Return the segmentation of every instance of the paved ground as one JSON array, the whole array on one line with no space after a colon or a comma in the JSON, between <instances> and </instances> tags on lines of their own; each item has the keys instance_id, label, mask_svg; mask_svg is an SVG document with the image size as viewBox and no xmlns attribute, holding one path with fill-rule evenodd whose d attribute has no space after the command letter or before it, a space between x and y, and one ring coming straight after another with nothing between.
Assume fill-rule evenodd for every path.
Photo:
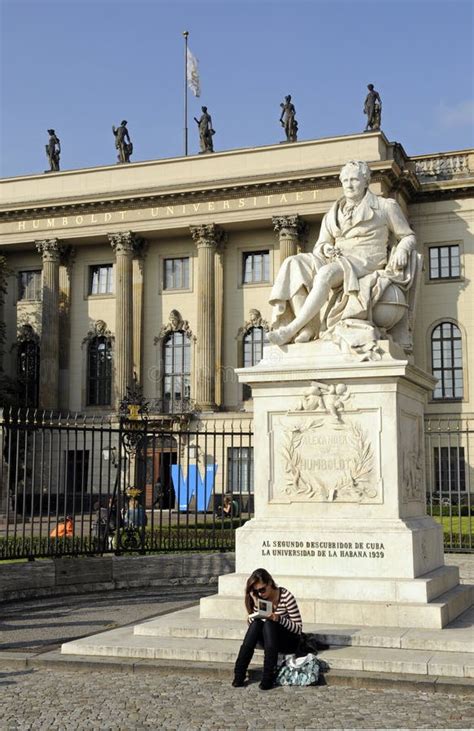
<instances>
[{"instance_id":1,"label":"paved ground","mask_svg":"<svg viewBox=\"0 0 474 731\"><path fill-rule=\"evenodd\" d=\"M29 651L48 651L56 648L66 641L132 623L136 623L157 615L167 613L197 603L200 597L216 592L216 587L179 587L131 589L81 595L74 595L37 600L17 601L0 605L0 660L2 651L24 652Z\"/></svg>"},{"instance_id":2,"label":"paved ground","mask_svg":"<svg viewBox=\"0 0 474 731\"><path fill-rule=\"evenodd\" d=\"M32 669L0 673L0 726L3 731L32 729L36 731L109 729L114 730L163 729L167 731L231 731L255 729L277 731L289 729L394 728L472 728L474 724L474 706L471 699L441 694L427 694L422 692L385 690L381 691L357 690L338 687L280 688L263 693L255 682L244 689L232 689L227 679L186 675L179 677L150 674L128 675L112 672L81 672Z\"/></svg>"},{"instance_id":3,"label":"paved ground","mask_svg":"<svg viewBox=\"0 0 474 731\"><path fill-rule=\"evenodd\" d=\"M215 592L215 587L171 587L133 590L10 603L0 607L1 650L0 655L0 731L122 730L157 729L168 731L273 731L354 728L367 729L474 728L474 705L470 696L412 689L355 689L339 685L310 688L278 688L263 694L255 681L243 690L230 687L230 670L225 668L218 674L174 669L158 671L143 664L139 672L119 672L112 667L89 666L82 671L42 666L23 668L8 663L7 655L20 658L23 652L49 652L66 640L141 620L193 604L204 594ZM452 557L447 562L460 564L462 576L471 576L474 557Z\"/></svg>"}]
</instances>

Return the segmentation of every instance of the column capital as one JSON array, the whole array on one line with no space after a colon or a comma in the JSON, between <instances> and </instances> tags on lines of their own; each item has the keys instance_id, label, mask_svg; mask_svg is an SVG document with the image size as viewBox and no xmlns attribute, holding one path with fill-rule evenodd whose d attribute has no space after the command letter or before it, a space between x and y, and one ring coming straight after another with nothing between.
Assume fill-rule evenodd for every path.
<instances>
[{"instance_id":1,"label":"column capital","mask_svg":"<svg viewBox=\"0 0 474 731\"><path fill-rule=\"evenodd\" d=\"M143 240L132 231L125 231L123 232L109 233L108 236L110 243L116 254L120 253L135 254L142 244Z\"/></svg>"},{"instance_id":2,"label":"column capital","mask_svg":"<svg viewBox=\"0 0 474 731\"><path fill-rule=\"evenodd\" d=\"M35 243L38 252L42 255L43 261L48 261L55 262L59 263L60 259L61 251L61 246L58 238L51 238L53 239L36 240Z\"/></svg>"},{"instance_id":3,"label":"column capital","mask_svg":"<svg viewBox=\"0 0 474 731\"><path fill-rule=\"evenodd\" d=\"M204 224L202 225L190 226L191 235L196 244L197 248L212 248L216 249L224 245L227 237L225 231L215 224Z\"/></svg>"},{"instance_id":4,"label":"column capital","mask_svg":"<svg viewBox=\"0 0 474 731\"><path fill-rule=\"evenodd\" d=\"M303 220L299 214L291 214L293 215L281 216L276 216L272 217L273 226L275 231L279 233L280 237L298 237L307 232L308 224Z\"/></svg>"}]
</instances>

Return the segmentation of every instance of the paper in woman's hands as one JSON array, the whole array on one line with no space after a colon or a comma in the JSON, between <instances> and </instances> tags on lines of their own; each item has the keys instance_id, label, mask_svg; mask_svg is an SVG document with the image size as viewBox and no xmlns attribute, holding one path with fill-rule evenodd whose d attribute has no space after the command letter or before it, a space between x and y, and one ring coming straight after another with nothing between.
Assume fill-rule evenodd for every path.
<instances>
[{"instance_id":1,"label":"paper in woman's hands","mask_svg":"<svg viewBox=\"0 0 474 731\"><path fill-rule=\"evenodd\" d=\"M260 599L256 599L256 608L254 612L249 615L249 618L254 618L258 617L263 618L269 617L273 611L273 606L271 601Z\"/></svg>"}]
</instances>

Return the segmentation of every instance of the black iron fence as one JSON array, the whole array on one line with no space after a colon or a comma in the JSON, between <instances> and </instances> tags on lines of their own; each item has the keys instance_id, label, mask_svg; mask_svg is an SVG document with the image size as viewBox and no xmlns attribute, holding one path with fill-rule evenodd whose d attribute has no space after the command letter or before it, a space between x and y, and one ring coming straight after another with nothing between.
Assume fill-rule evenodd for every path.
<instances>
[{"instance_id":1,"label":"black iron fence","mask_svg":"<svg viewBox=\"0 0 474 731\"><path fill-rule=\"evenodd\" d=\"M235 530L254 514L254 472L251 422L220 421L202 424L188 415L152 415L132 406L124 417L82 417L26 410L4 412L0 424L1 449L0 490L0 559L27 558L102 553L186 551L191 550L234 550ZM427 512L443 526L445 550L473 552L474 502L472 492L474 429L467 419L428 419L425 424Z\"/></svg>"},{"instance_id":2,"label":"black iron fence","mask_svg":"<svg viewBox=\"0 0 474 731\"><path fill-rule=\"evenodd\" d=\"M2 461L0 488L0 559L24 558L132 551L233 550L236 529L253 514L253 461L251 421L238 425L219 421L201 426L186 419L154 418L131 407L129 415L119 418L77 417L27 410L5 412L1 423Z\"/></svg>"},{"instance_id":3,"label":"black iron fence","mask_svg":"<svg viewBox=\"0 0 474 731\"><path fill-rule=\"evenodd\" d=\"M474 497L473 490L474 465L472 460L474 455L474 424L469 418L427 418L425 422L425 438L426 472L427 477L426 488L427 513L443 526L445 551L474 552Z\"/></svg>"}]
</instances>

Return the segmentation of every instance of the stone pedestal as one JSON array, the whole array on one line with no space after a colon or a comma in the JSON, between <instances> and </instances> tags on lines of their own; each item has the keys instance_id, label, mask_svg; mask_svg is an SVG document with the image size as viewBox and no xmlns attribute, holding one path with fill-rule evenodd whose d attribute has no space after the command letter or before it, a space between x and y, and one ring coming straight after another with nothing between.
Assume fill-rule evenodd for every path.
<instances>
[{"instance_id":1,"label":"stone pedestal","mask_svg":"<svg viewBox=\"0 0 474 731\"><path fill-rule=\"evenodd\" d=\"M236 532L236 574L220 577L219 595L201 600L201 617L242 615L241 599L246 578L259 566L266 568L280 584L289 587L298 599L304 621L344 624L443 627L469 605L470 595L458 587L458 571L444 565L442 528L425 513L424 401L434 386L434 379L408 362L402 351L387 342L381 343L381 360L362 362L351 354L343 355L332 342L310 343L265 347L263 360L253 368L239 370L239 379L252 387L254 410L255 517Z\"/></svg>"}]
</instances>

